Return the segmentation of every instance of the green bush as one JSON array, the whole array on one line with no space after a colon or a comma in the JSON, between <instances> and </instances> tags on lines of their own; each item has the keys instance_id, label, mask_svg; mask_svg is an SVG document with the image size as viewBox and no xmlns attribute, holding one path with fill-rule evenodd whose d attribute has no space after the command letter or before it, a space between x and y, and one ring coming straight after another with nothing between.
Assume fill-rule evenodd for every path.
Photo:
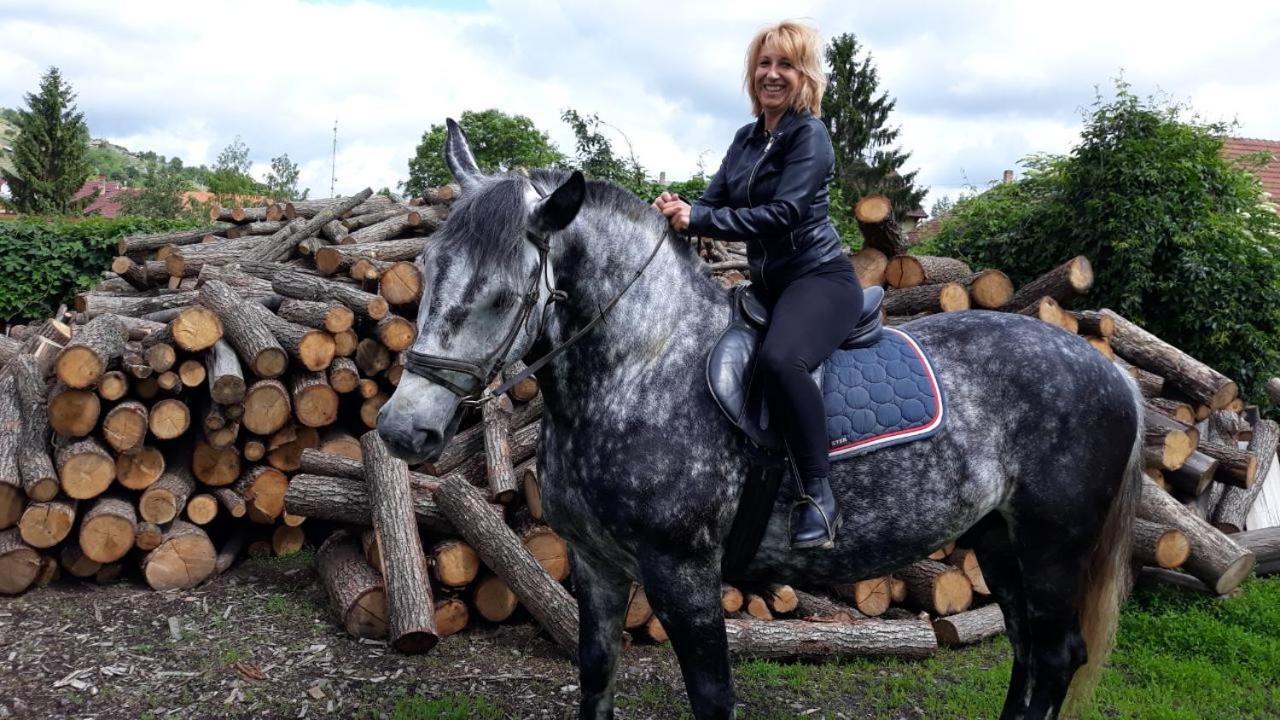
<instances>
[{"instance_id":1,"label":"green bush","mask_svg":"<svg viewBox=\"0 0 1280 720\"><path fill-rule=\"evenodd\" d=\"M118 238L130 234L158 232L192 226L189 222L128 217L112 218L96 218L79 221L59 218L32 218L0 222L0 321L15 322L48 317L60 303L68 301L71 296L96 284L116 254Z\"/></svg>"},{"instance_id":2,"label":"green bush","mask_svg":"<svg viewBox=\"0 0 1280 720\"><path fill-rule=\"evenodd\" d=\"M1079 307L1110 307L1240 383L1242 392L1253 402L1266 403L1262 385L1280 370L1280 217L1261 201L1261 186L1245 165L1225 160L1220 153L1227 127L1184 119L1184 109L1134 97L1121 83L1113 101L1098 100L1086 123L1079 146L1065 157L1037 156L1026 159L1027 178L960 200L935 235L914 251L963 258L975 269L1002 268L1018 286L1076 255L1088 256L1095 271L1095 286Z\"/></svg>"}]
</instances>

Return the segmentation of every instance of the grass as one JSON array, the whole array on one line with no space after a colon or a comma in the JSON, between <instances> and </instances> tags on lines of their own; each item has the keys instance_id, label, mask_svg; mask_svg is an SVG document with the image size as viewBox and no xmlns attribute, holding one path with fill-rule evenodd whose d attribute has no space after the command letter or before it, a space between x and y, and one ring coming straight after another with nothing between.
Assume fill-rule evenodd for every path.
<instances>
[{"instance_id":1,"label":"grass","mask_svg":"<svg viewBox=\"0 0 1280 720\"><path fill-rule=\"evenodd\" d=\"M1122 616L1117 645L1103 677L1094 705L1083 715L1086 720L1115 717L1172 720L1200 718L1280 718L1280 578L1248 581L1239 596L1224 600L1186 595L1170 590L1140 593L1129 601ZM922 662L855 659L839 663L811 664L745 661L734 667L742 718L793 718L811 709L814 717L916 718L991 718L999 715L1011 668L1007 640L999 638L974 647L955 650L944 649ZM646 717L688 718L683 692L664 699L656 684L627 688L618 705Z\"/></svg>"},{"instance_id":2,"label":"grass","mask_svg":"<svg viewBox=\"0 0 1280 720\"><path fill-rule=\"evenodd\" d=\"M432 699L420 697L408 697L400 699L396 704L391 715L392 720L496 720L503 717L500 709L483 697L460 694L451 694L440 698Z\"/></svg>"}]
</instances>

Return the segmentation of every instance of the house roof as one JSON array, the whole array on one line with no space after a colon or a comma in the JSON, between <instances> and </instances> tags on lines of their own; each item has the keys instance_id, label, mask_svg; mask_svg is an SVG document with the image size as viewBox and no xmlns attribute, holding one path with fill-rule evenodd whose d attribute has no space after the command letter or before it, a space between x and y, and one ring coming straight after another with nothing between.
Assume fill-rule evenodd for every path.
<instances>
[{"instance_id":1,"label":"house roof","mask_svg":"<svg viewBox=\"0 0 1280 720\"><path fill-rule=\"evenodd\" d=\"M1280 204L1280 141L1245 138L1226 138L1221 152L1227 159L1234 159L1246 155L1261 153L1269 153L1270 161L1262 167L1249 166L1248 170L1258 177L1264 191L1269 194L1269 201Z\"/></svg>"}]
</instances>

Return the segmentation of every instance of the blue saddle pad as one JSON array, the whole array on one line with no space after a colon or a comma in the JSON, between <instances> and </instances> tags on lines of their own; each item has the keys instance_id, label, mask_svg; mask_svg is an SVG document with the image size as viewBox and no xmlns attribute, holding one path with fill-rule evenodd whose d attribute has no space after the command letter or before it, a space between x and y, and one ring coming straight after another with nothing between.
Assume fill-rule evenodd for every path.
<instances>
[{"instance_id":1,"label":"blue saddle pad","mask_svg":"<svg viewBox=\"0 0 1280 720\"><path fill-rule=\"evenodd\" d=\"M822 378L829 446L829 457L833 460L855 456L872 450L930 437L943 426L945 412L942 390L929 359L914 339L901 330L886 327L879 341L869 347L836 351L825 363Z\"/></svg>"}]
</instances>

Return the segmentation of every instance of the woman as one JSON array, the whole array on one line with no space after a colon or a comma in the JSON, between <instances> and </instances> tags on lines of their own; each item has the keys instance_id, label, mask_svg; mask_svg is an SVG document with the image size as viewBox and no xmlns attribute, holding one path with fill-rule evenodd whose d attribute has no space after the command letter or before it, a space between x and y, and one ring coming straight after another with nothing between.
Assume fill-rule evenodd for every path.
<instances>
[{"instance_id":1,"label":"woman","mask_svg":"<svg viewBox=\"0 0 1280 720\"><path fill-rule=\"evenodd\" d=\"M823 396L809 375L849 334L862 310L862 290L828 215L828 188L834 173L834 154L829 135L818 117L826 82L820 54L821 42L815 29L790 21L759 31L748 47L745 83L757 121L740 129L705 193L691 205L666 192L653 203L677 231L747 243L749 265L754 286L771 309L771 323L757 356L758 367L763 371L771 410L783 420L783 433L798 477L802 498L792 518L792 548L832 547L841 519L828 482L829 465Z\"/></svg>"}]
</instances>

